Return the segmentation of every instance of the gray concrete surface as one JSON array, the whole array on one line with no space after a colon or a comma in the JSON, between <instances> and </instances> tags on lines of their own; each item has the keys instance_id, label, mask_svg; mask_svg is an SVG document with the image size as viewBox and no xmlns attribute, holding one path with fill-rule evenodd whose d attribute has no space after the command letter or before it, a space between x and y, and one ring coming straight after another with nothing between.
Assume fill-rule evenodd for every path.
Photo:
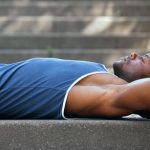
<instances>
[{"instance_id":1,"label":"gray concrete surface","mask_svg":"<svg viewBox=\"0 0 150 150\"><path fill-rule=\"evenodd\" d=\"M150 49L150 27L149 29L150 21L150 0L84 0L4 0L0 0L0 62L12 62L33 57L56 57L72 59L80 59L100 62L110 66L113 60L121 56L125 55L130 51L137 49L141 49L140 52ZM37 53L32 53L35 49L42 50ZM13 51L8 55L8 49ZM109 62L107 61L109 56Z\"/></svg>"},{"instance_id":2,"label":"gray concrete surface","mask_svg":"<svg viewBox=\"0 0 150 150\"><path fill-rule=\"evenodd\" d=\"M131 2L131 0L92 0L95 2L99 1L106 2L104 1L109 2L120 2L118 1L125 2ZM29 0L11 0L12 3L17 2L29 2ZM148 2L150 0L133 0L133 2L137 3L138 2L142 2L140 1L144 2ZM31 2L40 1L53 1L55 0L30 0ZM77 2L81 1L85 2L83 1L92 1L90 0L76 0ZM66 0L65 1L69 2L70 1L75 1L73 0ZM5 3L6 2L10 2L10 0L5 0ZM59 2L63 1L65 0L56 0L55 1L61 1ZM0 0L0 1L4 1L4 0Z\"/></svg>"},{"instance_id":3,"label":"gray concrete surface","mask_svg":"<svg viewBox=\"0 0 150 150\"><path fill-rule=\"evenodd\" d=\"M29 49L19 49L15 50L11 49L0 49L0 63L10 63L18 61L35 57L52 57L66 59L72 59L83 60L94 61L96 62L105 64L108 67L112 68L112 63L117 60L119 60L122 56L126 56L130 54L130 50L128 49L119 49L121 50L113 49L46 49L48 50L40 49L31 50ZM145 50L140 49L135 51L140 53L141 51L145 52Z\"/></svg>"},{"instance_id":4,"label":"gray concrete surface","mask_svg":"<svg viewBox=\"0 0 150 150\"><path fill-rule=\"evenodd\" d=\"M148 0L136 1L135 0L126 2L127 1L112 1L110 0L106 2L106 0L104 1L94 1L94 2L82 0L78 1L71 0L71 1L62 0L56 1L57 0L49 1L25 1L25 0L14 3L13 0L2 1L0 0L0 16L6 15L11 16L39 16L43 15L58 16L105 16L149 16L150 14L149 7L150 9L150 4Z\"/></svg>"},{"instance_id":5,"label":"gray concrete surface","mask_svg":"<svg viewBox=\"0 0 150 150\"><path fill-rule=\"evenodd\" d=\"M148 17L106 17L108 16L100 17L91 17L93 16L87 17L74 17L70 16L66 17L52 17L48 16L42 17L43 16L37 17L22 17L24 16L14 17L8 16L6 17L0 17L0 33L3 34L10 34L15 36L17 34L39 34L43 35L47 34L48 35L55 34L60 34L65 33L63 34L73 33L77 34L93 36L94 35L103 35L107 34L114 35L121 35L144 34L149 34L150 32L150 18Z\"/></svg>"},{"instance_id":6,"label":"gray concrete surface","mask_svg":"<svg viewBox=\"0 0 150 150\"><path fill-rule=\"evenodd\" d=\"M117 35L115 36L110 34L108 35L103 35L89 36L78 34L47 34L42 35L40 34L30 34L26 33L28 34L15 35L7 34L9 35L4 34L0 34L0 49L56 49L54 48L61 49L73 49L71 48L80 49L95 49L93 48L102 49L112 49L110 48L119 49L130 49L132 48L137 49L135 48L142 49L150 49L150 45L149 43L150 39L150 35L141 34L129 36L125 36Z\"/></svg>"},{"instance_id":7,"label":"gray concrete surface","mask_svg":"<svg viewBox=\"0 0 150 150\"><path fill-rule=\"evenodd\" d=\"M149 121L143 120L62 120L64 121L58 120L4 120L0 120L0 149L3 150L150 150L150 125Z\"/></svg>"}]
</instances>

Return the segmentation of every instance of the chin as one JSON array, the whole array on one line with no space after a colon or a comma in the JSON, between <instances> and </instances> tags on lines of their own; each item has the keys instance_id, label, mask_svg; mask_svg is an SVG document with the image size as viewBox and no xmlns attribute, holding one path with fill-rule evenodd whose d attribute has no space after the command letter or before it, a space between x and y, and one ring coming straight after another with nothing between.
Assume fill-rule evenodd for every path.
<instances>
[{"instance_id":1,"label":"chin","mask_svg":"<svg viewBox=\"0 0 150 150\"><path fill-rule=\"evenodd\" d=\"M124 64L120 63L120 61L117 61L113 63L113 66L114 74L120 78L128 82L129 82L128 78L129 80L128 75L128 74L124 72L122 65Z\"/></svg>"},{"instance_id":2,"label":"chin","mask_svg":"<svg viewBox=\"0 0 150 150\"><path fill-rule=\"evenodd\" d=\"M116 74L116 75L120 73L121 71L122 73L122 68L121 70L122 66L120 63L120 61L117 61L113 63L113 66L114 74Z\"/></svg>"}]
</instances>

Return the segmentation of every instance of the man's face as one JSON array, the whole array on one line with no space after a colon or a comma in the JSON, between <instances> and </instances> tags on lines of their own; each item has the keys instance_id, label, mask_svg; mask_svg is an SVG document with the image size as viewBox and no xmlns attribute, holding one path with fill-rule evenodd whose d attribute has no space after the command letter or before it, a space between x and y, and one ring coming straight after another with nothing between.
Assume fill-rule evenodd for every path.
<instances>
[{"instance_id":1,"label":"man's face","mask_svg":"<svg viewBox=\"0 0 150 150\"><path fill-rule=\"evenodd\" d=\"M131 53L131 55L129 56L124 57L119 60L115 62L114 63L113 65L114 73L121 78L122 78L129 82L133 81L137 79L148 77L150 77L150 53L149 53L142 55L142 56L136 53Z\"/></svg>"}]
</instances>

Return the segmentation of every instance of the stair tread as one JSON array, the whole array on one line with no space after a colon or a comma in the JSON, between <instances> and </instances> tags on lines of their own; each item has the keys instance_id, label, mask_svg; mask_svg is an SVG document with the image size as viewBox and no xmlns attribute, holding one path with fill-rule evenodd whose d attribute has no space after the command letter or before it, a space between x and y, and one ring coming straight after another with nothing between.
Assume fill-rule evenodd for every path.
<instances>
[{"instance_id":1,"label":"stair tread","mask_svg":"<svg viewBox=\"0 0 150 150\"><path fill-rule=\"evenodd\" d=\"M69 16L67 15L74 16L82 16L89 15L94 16L99 15L104 16L102 15L117 16L139 16L137 15L142 16L147 15L145 16L150 16L150 11L149 13L150 6L150 2L148 1L144 2L140 2L138 3L134 1L130 1L126 2L125 1L119 2L114 2L96 1L92 2L88 1L77 1L79 2L73 1L60 1L32 2L25 2L27 1L19 2L14 2L10 3L6 2L1 2L0 0L0 14L1 16L6 15L18 15L23 16L28 15L32 16L45 15L61 16L64 15Z\"/></svg>"}]
</instances>

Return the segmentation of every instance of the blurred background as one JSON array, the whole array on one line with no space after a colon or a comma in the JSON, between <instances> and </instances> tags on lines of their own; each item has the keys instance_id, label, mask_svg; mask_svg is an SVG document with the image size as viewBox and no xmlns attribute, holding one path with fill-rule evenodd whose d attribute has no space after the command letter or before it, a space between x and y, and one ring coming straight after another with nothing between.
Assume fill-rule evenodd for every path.
<instances>
[{"instance_id":1,"label":"blurred background","mask_svg":"<svg viewBox=\"0 0 150 150\"><path fill-rule=\"evenodd\" d=\"M122 56L130 54L131 51L135 51L141 53L150 50L150 0L0 0L0 63L8 63L34 57L56 57L70 59L78 59L94 61L104 63L107 67L111 67L112 62Z\"/></svg>"}]
</instances>

